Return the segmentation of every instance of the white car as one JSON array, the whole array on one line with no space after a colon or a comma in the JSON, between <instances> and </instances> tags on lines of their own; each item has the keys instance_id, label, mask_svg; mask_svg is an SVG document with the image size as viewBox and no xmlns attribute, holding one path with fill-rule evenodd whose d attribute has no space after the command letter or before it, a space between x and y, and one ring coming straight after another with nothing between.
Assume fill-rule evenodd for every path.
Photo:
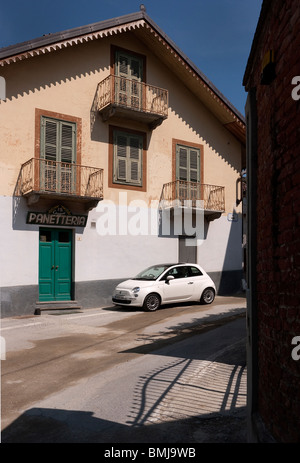
<instances>
[{"instance_id":1,"label":"white car","mask_svg":"<svg viewBox=\"0 0 300 463\"><path fill-rule=\"evenodd\" d=\"M209 304L214 301L216 290L214 283L204 270L197 264L184 263L182 264L160 264L152 266L141 272L135 277L119 284L115 289L113 295L112 300L115 305L142 307L147 311L154 311L158 309L161 304L172 303L179 303L189 301L198 301L202 303Z\"/></svg>"}]
</instances>

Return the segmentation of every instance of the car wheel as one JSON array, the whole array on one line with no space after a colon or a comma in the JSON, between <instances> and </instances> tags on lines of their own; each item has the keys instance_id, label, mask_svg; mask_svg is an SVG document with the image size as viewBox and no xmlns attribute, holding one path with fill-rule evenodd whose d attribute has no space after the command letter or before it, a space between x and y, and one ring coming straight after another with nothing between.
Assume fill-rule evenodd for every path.
<instances>
[{"instance_id":1,"label":"car wheel","mask_svg":"<svg viewBox=\"0 0 300 463\"><path fill-rule=\"evenodd\" d=\"M201 298L201 302L205 304L210 304L214 301L215 295L215 291L211 288L206 288L203 292Z\"/></svg>"},{"instance_id":2,"label":"car wheel","mask_svg":"<svg viewBox=\"0 0 300 463\"><path fill-rule=\"evenodd\" d=\"M160 298L157 294L153 293L148 295L147 295L144 301L143 308L144 306L144 310L149 311L154 311L158 309L160 305Z\"/></svg>"}]
</instances>

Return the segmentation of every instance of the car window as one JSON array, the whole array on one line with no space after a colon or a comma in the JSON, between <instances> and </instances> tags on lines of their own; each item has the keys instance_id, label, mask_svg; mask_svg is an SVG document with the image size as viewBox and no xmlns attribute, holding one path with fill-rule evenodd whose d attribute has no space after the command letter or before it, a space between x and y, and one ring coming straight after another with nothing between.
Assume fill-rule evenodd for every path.
<instances>
[{"instance_id":1,"label":"car window","mask_svg":"<svg viewBox=\"0 0 300 463\"><path fill-rule=\"evenodd\" d=\"M203 275L201 271L197 267L191 266L189 267L190 275L191 276L199 276Z\"/></svg>"},{"instance_id":2,"label":"car window","mask_svg":"<svg viewBox=\"0 0 300 463\"><path fill-rule=\"evenodd\" d=\"M179 266L181 267L175 267L171 269L165 274L163 278L164 280L170 275L174 277L176 279L189 277L189 271L188 267L184 266Z\"/></svg>"},{"instance_id":3,"label":"car window","mask_svg":"<svg viewBox=\"0 0 300 463\"><path fill-rule=\"evenodd\" d=\"M162 266L158 265L159 266L153 266L148 268L141 272L132 279L136 280L155 280L166 270L167 266L161 265Z\"/></svg>"}]
</instances>

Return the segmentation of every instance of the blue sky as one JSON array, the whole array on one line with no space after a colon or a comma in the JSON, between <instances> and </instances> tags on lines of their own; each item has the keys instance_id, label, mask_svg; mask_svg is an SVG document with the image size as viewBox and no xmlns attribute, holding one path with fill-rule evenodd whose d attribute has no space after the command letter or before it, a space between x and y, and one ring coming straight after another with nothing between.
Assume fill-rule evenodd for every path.
<instances>
[{"instance_id":1,"label":"blue sky","mask_svg":"<svg viewBox=\"0 0 300 463\"><path fill-rule=\"evenodd\" d=\"M39 37L45 34L56 32L139 11L141 2L145 5L148 14L154 22L158 25L229 100L243 115L246 96L242 81L261 7L262 0L104 0L2 0L0 7L0 48Z\"/></svg>"}]
</instances>

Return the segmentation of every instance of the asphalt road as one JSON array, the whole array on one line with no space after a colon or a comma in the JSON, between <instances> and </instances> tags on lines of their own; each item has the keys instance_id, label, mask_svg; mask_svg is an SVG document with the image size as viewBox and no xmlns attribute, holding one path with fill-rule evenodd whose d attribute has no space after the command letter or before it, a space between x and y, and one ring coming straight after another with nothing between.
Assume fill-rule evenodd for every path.
<instances>
[{"instance_id":1,"label":"asphalt road","mask_svg":"<svg viewBox=\"0 0 300 463\"><path fill-rule=\"evenodd\" d=\"M105 307L78 312L54 312L32 317L19 317L3 319L1 323L1 335L5 341L5 359L1 363L2 389L1 442L26 443L34 442L130 443L175 443L246 442L245 414L246 398L245 310L246 302L244 298L217 298L211 306L191 305L168 306L153 313L115 307Z\"/></svg>"}]
</instances>

